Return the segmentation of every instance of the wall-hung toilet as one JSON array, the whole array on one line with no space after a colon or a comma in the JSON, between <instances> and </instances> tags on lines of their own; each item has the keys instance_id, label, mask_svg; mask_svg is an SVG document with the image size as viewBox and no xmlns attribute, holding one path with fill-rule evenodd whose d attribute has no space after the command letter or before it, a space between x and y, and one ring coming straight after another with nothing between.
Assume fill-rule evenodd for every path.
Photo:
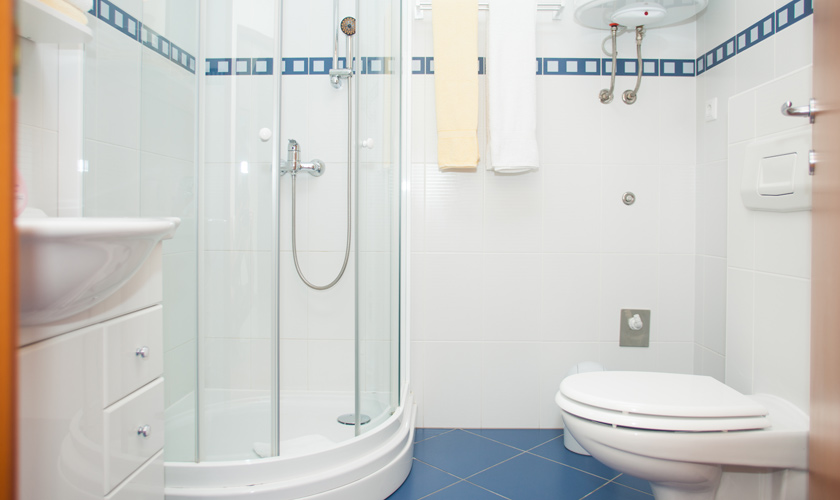
<instances>
[{"instance_id":1,"label":"wall-hung toilet","mask_svg":"<svg viewBox=\"0 0 840 500\"><path fill-rule=\"evenodd\" d=\"M573 375L564 379L556 396L566 428L592 456L613 469L650 481L656 500L716 500L723 469L733 467L748 471L788 470L807 471L808 417L791 403L771 395L746 396L710 377L678 374L639 372L594 372ZM781 492L765 498L793 499L806 497L805 491L795 491L800 484L790 485L773 485ZM743 491L743 487L739 490L740 497L763 498Z\"/></svg>"}]
</instances>

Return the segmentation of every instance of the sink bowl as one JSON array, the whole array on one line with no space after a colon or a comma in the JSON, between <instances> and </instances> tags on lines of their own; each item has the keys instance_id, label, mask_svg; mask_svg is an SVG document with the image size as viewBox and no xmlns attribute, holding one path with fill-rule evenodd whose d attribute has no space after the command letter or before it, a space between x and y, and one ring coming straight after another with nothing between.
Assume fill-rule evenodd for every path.
<instances>
[{"instance_id":1,"label":"sink bowl","mask_svg":"<svg viewBox=\"0 0 840 500\"><path fill-rule=\"evenodd\" d=\"M20 326L33 326L55 322L75 315L106 299L128 281L147 259L158 242L173 236L181 220L176 218L45 218L17 218L16 223L19 240L18 266Z\"/></svg>"}]
</instances>

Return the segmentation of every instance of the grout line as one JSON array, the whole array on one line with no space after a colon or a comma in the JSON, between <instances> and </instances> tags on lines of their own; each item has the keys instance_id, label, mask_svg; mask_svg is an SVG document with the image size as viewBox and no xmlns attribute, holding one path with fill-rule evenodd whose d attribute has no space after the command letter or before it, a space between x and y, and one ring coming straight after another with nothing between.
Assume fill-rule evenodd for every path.
<instances>
[{"instance_id":1,"label":"grout line","mask_svg":"<svg viewBox=\"0 0 840 500\"><path fill-rule=\"evenodd\" d=\"M652 496L651 494L645 491L640 490L624 484L620 483L616 481L619 477L623 476L625 474L621 474L611 480L610 479L610 483L614 483L620 486L639 492L646 495Z\"/></svg>"},{"instance_id":2,"label":"grout line","mask_svg":"<svg viewBox=\"0 0 840 500\"><path fill-rule=\"evenodd\" d=\"M437 470L455 478L459 480L463 480L466 478L463 478L429 463L428 463L416 458L413 458L413 460L433 468Z\"/></svg>"},{"instance_id":3,"label":"grout line","mask_svg":"<svg viewBox=\"0 0 840 500\"><path fill-rule=\"evenodd\" d=\"M522 452L520 453L500 462L493 465L468 476L464 479L468 480L468 479L487 471L498 466L514 459L523 455L528 452Z\"/></svg>"},{"instance_id":4,"label":"grout line","mask_svg":"<svg viewBox=\"0 0 840 500\"><path fill-rule=\"evenodd\" d=\"M572 469L578 471L585 473L594 477L608 481L612 481L621 475L621 472L616 476L612 478L606 478L585 470L577 468L567 464L548 458L533 453L525 452L534 456Z\"/></svg>"},{"instance_id":5,"label":"grout line","mask_svg":"<svg viewBox=\"0 0 840 500\"><path fill-rule=\"evenodd\" d=\"M441 433L434 436L429 437L419 441L415 441L414 444L416 444L428 441L447 434L448 434L458 429L452 428L454 429L449 429L444 432Z\"/></svg>"},{"instance_id":6,"label":"grout line","mask_svg":"<svg viewBox=\"0 0 840 500\"><path fill-rule=\"evenodd\" d=\"M510 498L503 495L495 491L489 489L477 484L465 479L463 482L470 484L498 496L507 500L511 500Z\"/></svg>"},{"instance_id":7,"label":"grout line","mask_svg":"<svg viewBox=\"0 0 840 500\"><path fill-rule=\"evenodd\" d=\"M596 492L605 487L613 481L607 481L607 482L590 492L583 496L580 500L582 500L592 495Z\"/></svg>"}]
</instances>

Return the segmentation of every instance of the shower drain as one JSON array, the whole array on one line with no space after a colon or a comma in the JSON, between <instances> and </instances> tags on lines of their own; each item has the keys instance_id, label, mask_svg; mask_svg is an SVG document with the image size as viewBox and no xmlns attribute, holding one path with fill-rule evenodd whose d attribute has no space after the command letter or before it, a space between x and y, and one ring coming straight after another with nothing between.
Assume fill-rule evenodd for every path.
<instances>
[{"instance_id":1,"label":"shower drain","mask_svg":"<svg viewBox=\"0 0 840 500\"><path fill-rule=\"evenodd\" d=\"M338 422L345 425L355 425L355 413L341 414L337 419ZM360 425L364 425L370 422L370 416L363 414L359 414L360 421Z\"/></svg>"}]
</instances>

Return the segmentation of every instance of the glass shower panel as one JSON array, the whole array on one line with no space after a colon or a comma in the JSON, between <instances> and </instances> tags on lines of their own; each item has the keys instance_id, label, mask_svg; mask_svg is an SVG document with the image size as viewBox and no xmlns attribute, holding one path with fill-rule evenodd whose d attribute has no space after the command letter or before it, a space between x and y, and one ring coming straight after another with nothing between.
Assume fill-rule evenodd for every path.
<instances>
[{"instance_id":1,"label":"glass shower panel","mask_svg":"<svg viewBox=\"0 0 840 500\"><path fill-rule=\"evenodd\" d=\"M95 19L89 24L94 33L94 41L85 45L84 111L83 214L88 217L180 217L181 224L173 239L163 242L164 351L166 427L166 460L195 460L195 429L197 318L196 168L198 32L199 4L198 0L112 0L108 2L96 2Z\"/></svg>"},{"instance_id":2,"label":"glass shower panel","mask_svg":"<svg viewBox=\"0 0 840 500\"><path fill-rule=\"evenodd\" d=\"M277 2L273 0L208 0L202 4L206 10L202 27L206 62L204 81L204 160L201 175L201 243L199 274L201 287L199 393L200 461L252 459L272 455L272 408L276 400L272 395L274 311L275 306L275 218L272 165L275 142L270 136L275 129L275 80L280 72L275 63Z\"/></svg>"},{"instance_id":3,"label":"glass shower panel","mask_svg":"<svg viewBox=\"0 0 840 500\"><path fill-rule=\"evenodd\" d=\"M359 53L363 67L358 78L359 115L358 120L359 163L358 176L358 294L357 299L359 372L357 381L359 394L359 413L371 417L371 423L359 427L361 432L369 431L388 418L399 404L399 357L399 250L400 140L400 4L386 0L359 0Z\"/></svg>"}]
</instances>

